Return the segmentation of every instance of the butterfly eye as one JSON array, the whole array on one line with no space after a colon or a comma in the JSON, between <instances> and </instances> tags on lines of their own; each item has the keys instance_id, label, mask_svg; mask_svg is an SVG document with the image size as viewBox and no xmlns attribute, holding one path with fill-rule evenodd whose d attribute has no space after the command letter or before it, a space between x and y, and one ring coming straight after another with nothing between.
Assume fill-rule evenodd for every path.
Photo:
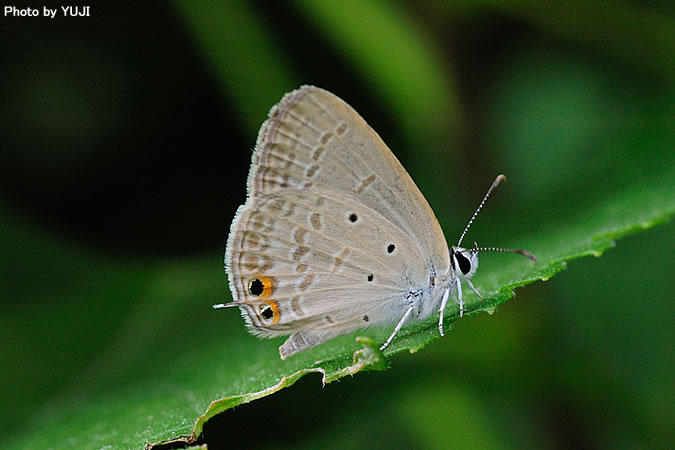
<instances>
[{"instance_id":1,"label":"butterfly eye","mask_svg":"<svg viewBox=\"0 0 675 450\"><path fill-rule=\"evenodd\" d=\"M351 213L348 217L350 222L353 223L357 222L358 218L358 217L355 213Z\"/></svg>"},{"instance_id":2,"label":"butterfly eye","mask_svg":"<svg viewBox=\"0 0 675 450\"><path fill-rule=\"evenodd\" d=\"M393 253L396 247L393 243L387 246L387 251L389 254Z\"/></svg>"},{"instance_id":3,"label":"butterfly eye","mask_svg":"<svg viewBox=\"0 0 675 450\"><path fill-rule=\"evenodd\" d=\"M465 257L462 253L458 252L457 252L455 253L454 254L456 259L459 265L461 272L465 275L469 273L471 269L471 263L468 258Z\"/></svg>"}]
</instances>

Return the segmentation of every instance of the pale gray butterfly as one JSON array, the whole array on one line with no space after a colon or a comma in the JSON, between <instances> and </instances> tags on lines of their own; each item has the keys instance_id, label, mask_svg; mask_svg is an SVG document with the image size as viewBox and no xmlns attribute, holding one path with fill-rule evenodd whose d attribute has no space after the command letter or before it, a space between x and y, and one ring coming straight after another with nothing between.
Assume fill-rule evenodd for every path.
<instances>
[{"instance_id":1,"label":"pale gray butterfly","mask_svg":"<svg viewBox=\"0 0 675 450\"><path fill-rule=\"evenodd\" d=\"M443 336L443 314L450 296L455 295L461 317L464 311L462 281L480 296L470 281L478 265L478 252L487 250L517 253L536 259L524 250L473 247L468 249L459 247L467 231L493 189L505 178L502 174L496 178L454 247L449 248L433 211L404 168L377 134L353 108L332 93L313 86L304 86L287 94L271 111L259 134L247 183L248 198L235 215L228 238L224 260L234 301L213 308L238 306L251 333L264 337L291 335L279 349L282 359L352 331L372 325L397 325L380 349L385 349L407 321L419 321L439 312L439 332Z\"/></svg>"}]
</instances>

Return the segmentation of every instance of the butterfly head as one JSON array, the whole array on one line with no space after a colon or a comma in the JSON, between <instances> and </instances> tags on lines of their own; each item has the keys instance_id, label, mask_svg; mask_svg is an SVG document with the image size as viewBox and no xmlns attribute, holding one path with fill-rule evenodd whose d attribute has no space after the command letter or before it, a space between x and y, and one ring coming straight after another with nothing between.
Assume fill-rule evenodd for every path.
<instances>
[{"instance_id":1,"label":"butterfly head","mask_svg":"<svg viewBox=\"0 0 675 450\"><path fill-rule=\"evenodd\" d=\"M478 265L478 247L474 242L474 248L470 249L454 246L450 250L450 255L452 266L456 275L462 279L470 279L476 272Z\"/></svg>"},{"instance_id":2,"label":"butterfly head","mask_svg":"<svg viewBox=\"0 0 675 450\"><path fill-rule=\"evenodd\" d=\"M499 174L490 187L460 236L457 245L450 249L450 254L453 267L458 277L465 279L471 278L474 274L478 265L478 258L477 253L480 251L493 251L520 254L529 258L536 264L536 259L530 252L520 249L510 249L491 247L479 247L474 241L474 246L470 249L466 249L460 246L465 236L479 213L494 189L502 182L506 180L506 176Z\"/></svg>"}]
</instances>

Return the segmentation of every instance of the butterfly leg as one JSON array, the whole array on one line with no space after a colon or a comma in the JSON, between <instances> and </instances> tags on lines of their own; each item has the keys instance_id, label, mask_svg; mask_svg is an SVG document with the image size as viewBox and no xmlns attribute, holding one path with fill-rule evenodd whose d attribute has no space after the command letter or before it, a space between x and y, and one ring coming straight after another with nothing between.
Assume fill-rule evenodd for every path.
<instances>
[{"instance_id":1,"label":"butterfly leg","mask_svg":"<svg viewBox=\"0 0 675 450\"><path fill-rule=\"evenodd\" d=\"M445 291L442 297L442 300L439 313L439 331L441 336L444 336L443 323L444 311L446 307L450 292L450 286L448 286Z\"/></svg>"},{"instance_id":2,"label":"butterfly leg","mask_svg":"<svg viewBox=\"0 0 675 450\"><path fill-rule=\"evenodd\" d=\"M386 341L380 348L381 351L384 351L394 338L398 332L399 332L408 316L410 315L413 310L414 306L410 306L396 326L393 332Z\"/></svg>"},{"instance_id":3,"label":"butterfly leg","mask_svg":"<svg viewBox=\"0 0 675 450\"><path fill-rule=\"evenodd\" d=\"M477 296L482 300L483 298L482 296L477 290L469 279L464 280L469 284L470 287Z\"/></svg>"},{"instance_id":4,"label":"butterfly leg","mask_svg":"<svg viewBox=\"0 0 675 450\"><path fill-rule=\"evenodd\" d=\"M459 305L459 314L461 318L463 315L464 307L461 283L459 276L456 280L457 296L458 300L454 301Z\"/></svg>"}]
</instances>

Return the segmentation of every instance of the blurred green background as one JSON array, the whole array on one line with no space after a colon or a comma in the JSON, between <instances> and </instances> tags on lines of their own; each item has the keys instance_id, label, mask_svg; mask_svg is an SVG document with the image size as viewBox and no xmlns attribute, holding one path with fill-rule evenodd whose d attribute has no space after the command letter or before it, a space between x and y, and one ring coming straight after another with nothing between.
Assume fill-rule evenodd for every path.
<instances>
[{"instance_id":1,"label":"blurred green background","mask_svg":"<svg viewBox=\"0 0 675 450\"><path fill-rule=\"evenodd\" d=\"M377 130L413 177L433 207L450 243L454 242L495 174L505 173L510 179L493 197L467 238L484 246L527 246L520 236L546 235L606 198L636 189L675 171L675 7L668 1L526 2L462 1L178 1L92 4L90 17L0 17L0 270L2 438L10 446L124 446L184 435L211 400L249 390L246 380L229 380L233 389L195 394L184 386L201 386L223 367L207 358L223 350L239 361L224 371L246 366L247 350L236 342L269 347L273 356L278 344L248 337L238 314L214 313L209 306L230 299L222 263L224 241L236 207L243 202L251 149L269 108L285 93L305 83L324 87L345 99ZM361 374L321 388L319 376L310 375L288 390L227 412L206 425L206 439L210 443L267 447L671 448L675 441L673 226L668 224L622 240L602 257L577 260L549 282L529 285L493 314L459 320L448 336L414 355L398 354L386 372ZM184 421L176 424L154 405L142 408L144 395L172 397L180 389L191 405ZM114 404L127 402L152 425L114 417ZM101 441L77 440L84 427L101 436ZM103 420L87 422L93 411Z\"/></svg>"}]
</instances>

